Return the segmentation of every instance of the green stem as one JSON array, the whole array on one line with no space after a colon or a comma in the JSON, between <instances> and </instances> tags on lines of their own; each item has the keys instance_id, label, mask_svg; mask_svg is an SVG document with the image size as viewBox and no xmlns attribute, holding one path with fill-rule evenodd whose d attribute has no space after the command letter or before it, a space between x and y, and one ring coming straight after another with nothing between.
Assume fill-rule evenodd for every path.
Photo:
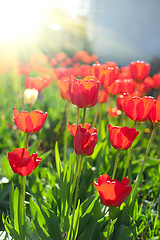
<instances>
[{"instance_id":1,"label":"green stem","mask_svg":"<svg viewBox=\"0 0 160 240\"><path fill-rule=\"evenodd\" d=\"M75 212L76 206L78 197L78 193L80 178L82 165L83 155L81 155L81 159L80 160L78 172L77 183L75 192L74 203L73 208L72 219L71 223L70 232L69 239L73 239L71 238L72 236L73 227L73 223Z\"/></svg>"},{"instance_id":2,"label":"green stem","mask_svg":"<svg viewBox=\"0 0 160 240\"><path fill-rule=\"evenodd\" d=\"M96 112L93 123L94 124L92 124L94 128L95 126L97 121L98 113L99 113L100 101L102 93L102 89L103 90L102 88L100 95L97 106Z\"/></svg>"},{"instance_id":3,"label":"green stem","mask_svg":"<svg viewBox=\"0 0 160 240\"><path fill-rule=\"evenodd\" d=\"M77 128L79 124L79 107L77 107Z\"/></svg>"},{"instance_id":4,"label":"green stem","mask_svg":"<svg viewBox=\"0 0 160 240\"><path fill-rule=\"evenodd\" d=\"M100 142L103 134L103 129L101 128L102 116L102 104L101 102L99 109L99 113L98 126L97 130L99 138Z\"/></svg>"},{"instance_id":5,"label":"green stem","mask_svg":"<svg viewBox=\"0 0 160 240\"><path fill-rule=\"evenodd\" d=\"M27 149L28 147L29 135L29 133L27 133L26 142L25 148Z\"/></svg>"},{"instance_id":6,"label":"green stem","mask_svg":"<svg viewBox=\"0 0 160 240\"><path fill-rule=\"evenodd\" d=\"M81 157L78 171L77 183L76 188L74 202L74 209L75 209L78 196L78 192L80 179L82 165L83 155L81 155Z\"/></svg>"},{"instance_id":7,"label":"green stem","mask_svg":"<svg viewBox=\"0 0 160 240\"><path fill-rule=\"evenodd\" d=\"M74 152L75 156L73 162L73 169L72 169L73 171L71 177L72 177L71 180L72 183L71 188L69 199L69 204L68 213L70 213L70 211L71 203L75 188L76 184L77 175L78 169L78 164L80 155L77 155L75 154ZM78 160L77 157L77 156L78 156Z\"/></svg>"},{"instance_id":8,"label":"green stem","mask_svg":"<svg viewBox=\"0 0 160 240\"><path fill-rule=\"evenodd\" d=\"M124 170L123 177L122 177L123 179L126 175L129 164L131 154L132 148L132 144L128 150L128 153L126 162ZM136 126L137 122L135 120L134 124L134 128L136 128Z\"/></svg>"},{"instance_id":9,"label":"green stem","mask_svg":"<svg viewBox=\"0 0 160 240\"><path fill-rule=\"evenodd\" d=\"M130 158L132 149L132 144L128 150L128 153L125 166L122 179L126 176L127 168L128 170L129 162Z\"/></svg>"},{"instance_id":10,"label":"green stem","mask_svg":"<svg viewBox=\"0 0 160 240\"><path fill-rule=\"evenodd\" d=\"M116 158L115 161L114 168L112 176L112 181L114 178L116 173L118 162L120 151L121 150L117 150Z\"/></svg>"},{"instance_id":11,"label":"green stem","mask_svg":"<svg viewBox=\"0 0 160 240\"><path fill-rule=\"evenodd\" d=\"M152 132L150 139L148 143L148 144L144 158L142 163L141 168L137 176L135 183L134 189L132 190L131 197L132 202L134 202L135 194L136 196L137 191L142 175L142 174L146 160L151 146L153 140L156 132L156 128L157 124L155 124L153 129Z\"/></svg>"},{"instance_id":12,"label":"green stem","mask_svg":"<svg viewBox=\"0 0 160 240\"><path fill-rule=\"evenodd\" d=\"M107 236L106 240L109 240L109 235L111 222L111 218L112 210L110 206L109 208L109 214L108 225L107 232Z\"/></svg>"},{"instance_id":13,"label":"green stem","mask_svg":"<svg viewBox=\"0 0 160 240\"><path fill-rule=\"evenodd\" d=\"M22 229L24 229L25 221L25 209L24 205L25 197L25 188L26 176L21 176L21 186L20 201L20 233L21 239L25 239L25 231Z\"/></svg>"},{"instance_id":14,"label":"green stem","mask_svg":"<svg viewBox=\"0 0 160 240\"><path fill-rule=\"evenodd\" d=\"M29 112L31 112L32 105L30 103L29 106Z\"/></svg>"},{"instance_id":15,"label":"green stem","mask_svg":"<svg viewBox=\"0 0 160 240\"><path fill-rule=\"evenodd\" d=\"M63 160L65 164L67 157L66 159L67 153L67 140L68 128L67 128L69 121L70 107L70 102L68 99L67 106L67 116L65 129L64 140L64 151Z\"/></svg>"},{"instance_id":16,"label":"green stem","mask_svg":"<svg viewBox=\"0 0 160 240\"><path fill-rule=\"evenodd\" d=\"M84 127L85 119L86 112L86 108L84 108L83 113L82 125L82 129Z\"/></svg>"},{"instance_id":17,"label":"green stem","mask_svg":"<svg viewBox=\"0 0 160 240\"><path fill-rule=\"evenodd\" d=\"M24 240L25 238L26 233L25 233L24 229L25 221L25 208L24 204L25 198L25 190L26 180L26 176L21 176L21 186L20 201L20 213L19 211L20 216L19 214L20 220L20 231L21 239ZM27 149L28 148L29 134L30 133L27 133L26 140L25 148Z\"/></svg>"}]
</instances>

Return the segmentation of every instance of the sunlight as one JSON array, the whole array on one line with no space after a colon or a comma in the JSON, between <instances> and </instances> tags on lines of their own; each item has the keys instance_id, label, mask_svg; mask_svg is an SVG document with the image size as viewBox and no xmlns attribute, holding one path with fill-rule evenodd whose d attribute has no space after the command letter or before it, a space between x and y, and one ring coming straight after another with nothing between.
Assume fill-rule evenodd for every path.
<instances>
[{"instance_id":1,"label":"sunlight","mask_svg":"<svg viewBox=\"0 0 160 240\"><path fill-rule=\"evenodd\" d=\"M9 41L14 41L28 37L29 38L36 30L40 25L44 19L45 17L46 11L49 9L51 1L49 0L44 0L46 1L40 0L0 0L0 41L8 42Z\"/></svg>"}]
</instances>

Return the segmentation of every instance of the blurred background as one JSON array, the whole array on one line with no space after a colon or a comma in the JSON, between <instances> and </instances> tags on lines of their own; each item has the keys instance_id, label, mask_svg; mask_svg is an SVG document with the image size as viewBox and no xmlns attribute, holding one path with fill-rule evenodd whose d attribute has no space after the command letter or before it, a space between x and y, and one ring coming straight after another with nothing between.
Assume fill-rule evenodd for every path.
<instances>
[{"instance_id":1,"label":"blurred background","mask_svg":"<svg viewBox=\"0 0 160 240\"><path fill-rule=\"evenodd\" d=\"M8 58L12 60L15 56L23 60L27 61L34 52L40 51L51 58L59 52L65 52L70 58L76 51L83 50L87 51L91 54L97 54L99 62L114 61L120 66L128 65L132 61L143 60L152 64L152 71L155 72L160 68L160 16L159 12L160 6L160 0L111 0L59 0L0 0L0 48L1 60Z\"/></svg>"}]
</instances>

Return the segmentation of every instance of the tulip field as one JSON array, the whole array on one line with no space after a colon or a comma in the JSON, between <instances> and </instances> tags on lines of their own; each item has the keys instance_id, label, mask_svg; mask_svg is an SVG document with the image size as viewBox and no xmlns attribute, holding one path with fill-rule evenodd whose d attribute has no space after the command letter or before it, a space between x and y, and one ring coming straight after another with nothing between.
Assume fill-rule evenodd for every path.
<instances>
[{"instance_id":1,"label":"tulip field","mask_svg":"<svg viewBox=\"0 0 160 240\"><path fill-rule=\"evenodd\" d=\"M160 240L160 150L159 146L160 126L160 72L150 75L151 65L143 61L130 61L127 66L120 66L115 62L108 61L101 63L96 55L83 51L77 51L72 57L63 52L58 53L54 56L48 56L42 52L35 53L26 60L0 62L0 94L1 98L0 117L0 222L0 239L9 240L109 240Z\"/></svg>"}]
</instances>

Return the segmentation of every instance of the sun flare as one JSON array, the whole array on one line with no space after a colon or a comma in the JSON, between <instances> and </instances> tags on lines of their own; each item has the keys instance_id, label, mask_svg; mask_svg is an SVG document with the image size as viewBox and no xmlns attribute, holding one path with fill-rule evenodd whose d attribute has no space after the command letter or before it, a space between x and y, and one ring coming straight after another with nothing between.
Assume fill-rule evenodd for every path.
<instances>
[{"instance_id":1,"label":"sun flare","mask_svg":"<svg viewBox=\"0 0 160 240\"><path fill-rule=\"evenodd\" d=\"M44 0L0 0L0 41L5 41L3 42L11 41L15 41L22 38L29 37L33 34L43 21L47 10L50 6L49 5L50 1L48 0L42 1Z\"/></svg>"}]
</instances>

